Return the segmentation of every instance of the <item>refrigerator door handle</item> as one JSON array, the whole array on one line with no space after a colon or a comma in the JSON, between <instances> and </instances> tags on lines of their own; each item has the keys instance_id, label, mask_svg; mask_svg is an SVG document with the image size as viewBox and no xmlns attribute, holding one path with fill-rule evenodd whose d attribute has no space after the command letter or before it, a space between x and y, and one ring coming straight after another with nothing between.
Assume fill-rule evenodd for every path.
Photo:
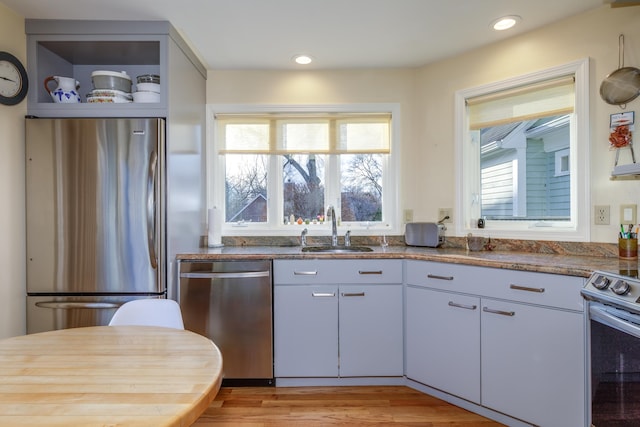
<instances>
[{"instance_id":1,"label":"refrigerator door handle","mask_svg":"<svg viewBox=\"0 0 640 427\"><path fill-rule=\"evenodd\" d=\"M48 301L35 302L36 306L41 308L60 309L80 309L84 308L89 309L111 309L118 308L122 305L121 303L103 302L70 302Z\"/></svg>"},{"instance_id":2,"label":"refrigerator door handle","mask_svg":"<svg viewBox=\"0 0 640 427\"><path fill-rule=\"evenodd\" d=\"M156 151L153 151L150 157L147 186L147 237L150 262L152 268L157 269L156 239L156 223L155 219L156 215L156 196L155 187L157 163L158 160Z\"/></svg>"}]
</instances>

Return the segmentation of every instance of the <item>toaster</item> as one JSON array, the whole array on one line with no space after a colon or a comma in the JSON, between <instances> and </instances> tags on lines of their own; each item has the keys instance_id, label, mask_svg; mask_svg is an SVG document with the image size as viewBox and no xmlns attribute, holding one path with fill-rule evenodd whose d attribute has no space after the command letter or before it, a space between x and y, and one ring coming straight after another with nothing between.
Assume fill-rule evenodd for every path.
<instances>
[{"instance_id":1,"label":"toaster","mask_svg":"<svg viewBox=\"0 0 640 427\"><path fill-rule=\"evenodd\" d=\"M445 241L445 237L444 233L445 229L444 225L439 223L425 222L415 222L413 223L407 223L405 231L405 241L406 245L414 246L437 247L441 245Z\"/></svg>"}]
</instances>

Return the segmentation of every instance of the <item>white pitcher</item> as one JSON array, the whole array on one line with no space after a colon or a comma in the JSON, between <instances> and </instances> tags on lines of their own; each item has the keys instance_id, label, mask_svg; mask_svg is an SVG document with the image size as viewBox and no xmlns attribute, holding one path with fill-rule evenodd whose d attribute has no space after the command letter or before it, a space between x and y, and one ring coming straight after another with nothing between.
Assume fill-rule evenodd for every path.
<instances>
[{"instance_id":1,"label":"white pitcher","mask_svg":"<svg viewBox=\"0 0 640 427\"><path fill-rule=\"evenodd\" d=\"M45 88L52 98L55 103L80 103L81 101L78 91L80 85L78 81L73 78L56 76L50 76L45 79L44 84ZM48 85L50 81L54 81L57 83L57 87L52 91L49 89Z\"/></svg>"}]
</instances>

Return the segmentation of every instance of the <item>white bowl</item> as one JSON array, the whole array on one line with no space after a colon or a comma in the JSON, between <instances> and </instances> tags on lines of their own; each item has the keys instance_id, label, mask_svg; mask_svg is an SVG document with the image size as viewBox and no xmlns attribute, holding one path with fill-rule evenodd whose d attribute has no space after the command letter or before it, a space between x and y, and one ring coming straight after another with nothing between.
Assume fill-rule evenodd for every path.
<instances>
[{"instance_id":1,"label":"white bowl","mask_svg":"<svg viewBox=\"0 0 640 427\"><path fill-rule=\"evenodd\" d=\"M132 94L134 102L139 103L155 103L160 102L160 94L156 92L140 91L142 92L136 92Z\"/></svg>"},{"instance_id":2,"label":"white bowl","mask_svg":"<svg viewBox=\"0 0 640 427\"><path fill-rule=\"evenodd\" d=\"M160 93L160 84L156 83L137 83L136 88L137 86L137 91L142 92L151 92Z\"/></svg>"}]
</instances>

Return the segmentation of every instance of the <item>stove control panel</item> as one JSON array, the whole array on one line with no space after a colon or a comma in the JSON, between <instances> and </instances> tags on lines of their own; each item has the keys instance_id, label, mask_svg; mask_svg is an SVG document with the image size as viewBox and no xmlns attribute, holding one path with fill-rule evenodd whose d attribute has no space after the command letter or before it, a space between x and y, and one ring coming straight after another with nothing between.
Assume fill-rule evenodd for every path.
<instances>
[{"instance_id":1,"label":"stove control panel","mask_svg":"<svg viewBox=\"0 0 640 427\"><path fill-rule=\"evenodd\" d=\"M603 302L603 303L617 306L635 312L640 312L640 280L636 278L627 277L612 273L596 271L591 276L581 292L584 297L590 300Z\"/></svg>"}]
</instances>

